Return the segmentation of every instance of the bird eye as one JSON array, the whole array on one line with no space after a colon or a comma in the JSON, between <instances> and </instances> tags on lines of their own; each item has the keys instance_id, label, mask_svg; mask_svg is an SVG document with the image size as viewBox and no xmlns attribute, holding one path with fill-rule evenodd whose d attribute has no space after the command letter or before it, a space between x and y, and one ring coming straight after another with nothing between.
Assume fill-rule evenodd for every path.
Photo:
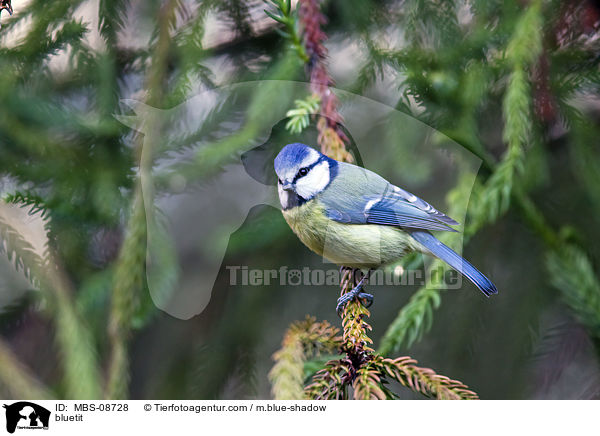
<instances>
[{"instance_id":1,"label":"bird eye","mask_svg":"<svg viewBox=\"0 0 600 436\"><path fill-rule=\"evenodd\" d=\"M298 175L301 177L307 175L309 171L308 168L304 167L305 168L301 168L298 172Z\"/></svg>"}]
</instances>

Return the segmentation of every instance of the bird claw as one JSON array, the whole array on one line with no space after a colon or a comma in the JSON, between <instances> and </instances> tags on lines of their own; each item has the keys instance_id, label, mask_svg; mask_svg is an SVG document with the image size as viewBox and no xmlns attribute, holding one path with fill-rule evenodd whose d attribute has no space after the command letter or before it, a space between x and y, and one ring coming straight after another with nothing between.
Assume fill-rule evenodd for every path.
<instances>
[{"instance_id":1,"label":"bird claw","mask_svg":"<svg viewBox=\"0 0 600 436\"><path fill-rule=\"evenodd\" d=\"M372 304L374 300L374 296L368 293L362 292L363 285L362 280L357 286L350 291L340 297L337 301L336 311L339 317L342 317L343 311L347 303L351 301L356 298L362 303L364 307L369 308ZM361 301L364 299L366 302Z\"/></svg>"},{"instance_id":2,"label":"bird claw","mask_svg":"<svg viewBox=\"0 0 600 436\"><path fill-rule=\"evenodd\" d=\"M361 302L365 308L369 308L373 304L374 298L375 297L371 294L362 292L357 295L359 300L365 299L367 301L365 302Z\"/></svg>"},{"instance_id":3,"label":"bird claw","mask_svg":"<svg viewBox=\"0 0 600 436\"><path fill-rule=\"evenodd\" d=\"M354 295L350 292L348 293L347 293L342 296L337 300L336 311L339 317L342 317L342 313L344 308L346 304L354 298Z\"/></svg>"}]
</instances>

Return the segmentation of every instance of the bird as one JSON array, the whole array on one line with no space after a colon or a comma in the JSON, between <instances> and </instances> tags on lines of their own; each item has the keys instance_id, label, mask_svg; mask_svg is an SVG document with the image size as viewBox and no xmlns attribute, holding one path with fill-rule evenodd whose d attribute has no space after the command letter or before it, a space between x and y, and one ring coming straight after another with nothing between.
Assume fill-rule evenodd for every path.
<instances>
[{"instance_id":1,"label":"bird","mask_svg":"<svg viewBox=\"0 0 600 436\"><path fill-rule=\"evenodd\" d=\"M338 299L336 309L340 317L345 305L353 299L365 300L369 305L373 302L373 296L363 291L365 281L372 270L394 263L409 253L418 252L437 257L465 276L487 297L498 292L496 286L470 263L436 238L430 231L457 231L452 227L460 224L415 195L389 182L378 174L360 166L335 160L302 143L292 143L284 146L274 159L274 168L277 178L278 194L284 219L303 244L319 255L343 267L369 270L354 288Z\"/></svg>"}]
</instances>

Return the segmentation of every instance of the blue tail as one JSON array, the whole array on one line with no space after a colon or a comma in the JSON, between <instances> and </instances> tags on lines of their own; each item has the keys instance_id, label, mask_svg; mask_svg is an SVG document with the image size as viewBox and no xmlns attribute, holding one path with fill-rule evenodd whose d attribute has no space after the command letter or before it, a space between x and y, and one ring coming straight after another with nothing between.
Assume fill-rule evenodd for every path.
<instances>
[{"instance_id":1,"label":"blue tail","mask_svg":"<svg viewBox=\"0 0 600 436\"><path fill-rule=\"evenodd\" d=\"M415 231L410 233L411 236L425 247L434 255L448 264L453 268L465 276L475 284L487 297L498 292L494 284L471 264L437 239L430 232L420 231Z\"/></svg>"}]
</instances>

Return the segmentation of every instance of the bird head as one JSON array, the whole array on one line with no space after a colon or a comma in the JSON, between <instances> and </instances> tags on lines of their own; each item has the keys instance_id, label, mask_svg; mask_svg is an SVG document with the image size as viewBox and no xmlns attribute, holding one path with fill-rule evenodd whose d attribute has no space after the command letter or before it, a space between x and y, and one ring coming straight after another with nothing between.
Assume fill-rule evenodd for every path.
<instances>
[{"instance_id":1,"label":"bird head","mask_svg":"<svg viewBox=\"0 0 600 436\"><path fill-rule=\"evenodd\" d=\"M299 206L312 199L326 188L337 174L337 162L308 146L300 143L293 143L285 146L276 157L274 163L275 171L278 177L278 189L281 205L284 210Z\"/></svg>"}]
</instances>

